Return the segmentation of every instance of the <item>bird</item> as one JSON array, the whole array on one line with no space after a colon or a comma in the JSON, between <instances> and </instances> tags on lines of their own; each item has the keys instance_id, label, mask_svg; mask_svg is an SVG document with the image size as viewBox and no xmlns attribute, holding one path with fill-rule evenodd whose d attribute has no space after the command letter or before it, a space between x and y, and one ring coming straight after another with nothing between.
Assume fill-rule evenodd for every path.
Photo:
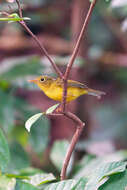
<instances>
[{"instance_id":1,"label":"bird","mask_svg":"<svg viewBox=\"0 0 127 190\"><path fill-rule=\"evenodd\" d=\"M54 100L60 102L62 102L63 94L63 80L60 78L59 77L57 78L45 75L44 76L40 76L34 79L28 81L35 83L45 94L45 95ZM92 89L88 87L84 84L77 81L71 80L67 80L67 90L66 103L68 103L78 98L79 96L87 94L90 95L96 96L97 98L101 98L102 95L105 95L105 92L104 92L97 90Z\"/></svg>"}]
</instances>

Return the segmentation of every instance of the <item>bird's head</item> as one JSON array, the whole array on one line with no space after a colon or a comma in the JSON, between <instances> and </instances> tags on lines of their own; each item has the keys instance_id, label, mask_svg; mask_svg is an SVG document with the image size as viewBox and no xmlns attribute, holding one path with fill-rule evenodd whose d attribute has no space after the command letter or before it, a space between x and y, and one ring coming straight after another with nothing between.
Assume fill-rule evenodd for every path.
<instances>
[{"instance_id":1,"label":"bird's head","mask_svg":"<svg viewBox=\"0 0 127 190\"><path fill-rule=\"evenodd\" d=\"M29 80L29 82L32 82L38 85L38 87L42 89L43 90L50 87L54 80L57 80L55 78L48 76L40 76L32 80Z\"/></svg>"}]
</instances>

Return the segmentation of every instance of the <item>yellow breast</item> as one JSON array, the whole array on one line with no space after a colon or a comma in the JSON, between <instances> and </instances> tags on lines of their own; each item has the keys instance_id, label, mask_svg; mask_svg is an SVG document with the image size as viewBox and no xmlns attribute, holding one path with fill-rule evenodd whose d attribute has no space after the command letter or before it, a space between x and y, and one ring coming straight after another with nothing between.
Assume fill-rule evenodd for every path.
<instances>
[{"instance_id":1,"label":"yellow breast","mask_svg":"<svg viewBox=\"0 0 127 190\"><path fill-rule=\"evenodd\" d=\"M62 100L63 93L63 89L59 86L57 86L53 84L51 86L47 88L46 86L45 90L43 86L43 88L41 88L48 97L54 100L59 101L61 102ZM73 100L86 93L88 92L84 90L84 89L72 87L68 87L67 92L67 100L65 101L69 102Z\"/></svg>"}]
</instances>

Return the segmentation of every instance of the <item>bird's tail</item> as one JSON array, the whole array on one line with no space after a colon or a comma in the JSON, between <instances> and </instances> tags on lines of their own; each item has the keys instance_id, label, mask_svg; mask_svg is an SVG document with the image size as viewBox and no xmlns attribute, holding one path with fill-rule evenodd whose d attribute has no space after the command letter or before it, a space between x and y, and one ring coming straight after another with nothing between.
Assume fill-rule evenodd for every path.
<instances>
[{"instance_id":1,"label":"bird's tail","mask_svg":"<svg viewBox=\"0 0 127 190\"><path fill-rule=\"evenodd\" d=\"M95 90L89 88L88 90L88 94L91 95L96 96L99 100L101 97L101 96L106 94L106 93L101 91Z\"/></svg>"}]
</instances>

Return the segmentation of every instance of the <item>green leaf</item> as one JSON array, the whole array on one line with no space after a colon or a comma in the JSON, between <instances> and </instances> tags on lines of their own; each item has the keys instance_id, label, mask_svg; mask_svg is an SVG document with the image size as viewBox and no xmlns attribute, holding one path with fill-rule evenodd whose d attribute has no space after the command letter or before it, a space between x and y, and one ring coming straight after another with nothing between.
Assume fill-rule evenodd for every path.
<instances>
[{"instance_id":1,"label":"green leaf","mask_svg":"<svg viewBox=\"0 0 127 190\"><path fill-rule=\"evenodd\" d=\"M14 97L11 97L13 96L7 94L0 90L0 119L1 125L3 129L6 133L7 134L13 129L14 123Z\"/></svg>"},{"instance_id":2,"label":"green leaf","mask_svg":"<svg viewBox=\"0 0 127 190\"><path fill-rule=\"evenodd\" d=\"M59 105L60 104L56 104L52 106L46 110L46 114L49 114L53 113L53 112Z\"/></svg>"},{"instance_id":3,"label":"green leaf","mask_svg":"<svg viewBox=\"0 0 127 190\"><path fill-rule=\"evenodd\" d=\"M30 131L32 126L43 114L44 113L40 113L36 114L31 117L26 121L25 126L25 127L28 131L29 133Z\"/></svg>"},{"instance_id":4,"label":"green leaf","mask_svg":"<svg viewBox=\"0 0 127 190\"><path fill-rule=\"evenodd\" d=\"M10 138L14 140L20 144L24 147L27 146L28 142L29 135L27 131L26 130L23 125L16 125L13 129L9 135ZM22 116L24 116L23 113Z\"/></svg>"},{"instance_id":5,"label":"green leaf","mask_svg":"<svg viewBox=\"0 0 127 190\"><path fill-rule=\"evenodd\" d=\"M30 180L25 180L25 182L29 183L35 186L41 185L52 181L56 179L53 174L49 173L51 174L40 173L38 174L36 174L32 176L29 176Z\"/></svg>"},{"instance_id":6,"label":"green leaf","mask_svg":"<svg viewBox=\"0 0 127 190\"><path fill-rule=\"evenodd\" d=\"M49 185L44 189L46 190L69 190L74 187L74 186L76 182L75 180L65 180L57 183L53 183Z\"/></svg>"},{"instance_id":7,"label":"green leaf","mask_svg":"<svg viewBox=\"0 0 127 190\"><path fill-rule=\"evenodd\" d=\"M10 155L8 145L5 137L1 129L0 130L0 167L3 171L4 170L8 163L10 159Z\"/></svg>"},{"instance_id":8,"label":"green leaf","mask_svg":"<svg viewBox=\"0 0 127 190\"><path fill-rule=\"evenodd\" d=\"M20 175L27 176L31 176L42 172L42 170L36 168L28 167L29 168L25 168L21 170L20 171Z\"/></svg>"},{"instance_id":9,"label":"green leaf","mask_svg":"<svg viewBox=\"0 0 127 190\"><path fill-rule=\"evenodd\" d=\"M90 175L87 183L84 190L96 190L100 187L99 186L106 182L109 178L106 178L106 177L117 173L124 172L126 168L127 163L125 162L113 162L111 163L105 163L104 165L104 163L98 167L97 166L95 171L93 168L93 171L91 175Z\"/></svg>"},{"instance_id":10,"label":"green leaf","mask_svg":"<svg viewBox=\"0 0 127 190\"><path fill-rule=\"evenodd\" d=\"M28 135L27 138L27 143L29 143L36 153L42 153L45 149L49 141L49 133L50 123L48 119L43 115L44 116L40 118L34 123L34 127L31 128L30 134L29 135L26 130L25 131ZM24 118L23 116L24 121L32 115L33 115L39 111L35 109L35 108L29 105L25 102L23 101L19 101L19 103L15 106L18 111L18 113L20 109L20 113L21 117L23 114ZM19 136L15 134L13 135L16 135L16 138ZM24 138L24 137L25 136L21 137ZM24 130L25 128L24 126ZM20 142L19 140L18 142ZM20 134L20 131L19 132Z\"/></svg>"},{"instance_id":11,"label":"green leaf","mask_svg":"<svg viewBox=\"0 0 127 190\"><path fill-rule=\"evenodd\" d=\"M50 156L51 159L53 163L60 172L63 165L63 162L65 158L66 153L69 146L69 142L65 140L61 141L56 141L53 146ZM70 163L68 169L67 168L67 173L69 173L71 171L73 162L73 154L71 158L71 159L69 163Z\"/></svg>"},{"instance_id":12,"label":"green leaf","mask_svg":"<svg viewBox=\"0 0 127 190\"><path fill-rule=\"evenodd\" d=\"M0 21L7 21L12 22L16 22L24 20L31 20L31 19L27 17L19 18L21 17L17 18L12 18L14 17L10 18L4 17L6 18L0 18Z\"/></svg>"},{"instance_id":13,"label":"green leaf","mask_svg":"<svg viewBox=\"0 0 127 190\"><path fill-rule=\"evenodd\" d=\"M35 152L38 153L42 153L44 151L48 144L49 140L49 135L50 123L48 119L44 116L40 118L40 120L39 118L35 124L34 122L34 127L32 127L29 137L29 141L32 147L33 147Z\"/></svg>"},{"instance_id":14,"label":"green leaf","mask_svg":"<svg viewBox=\"0 0 127 190\"><path fill-rule=\"evenodd\" d=\"M29 158L27 154L24 150L21 145L16 142L13 142L10 146L11 159L8 165L7 171L10 173L10 172L14 172L20 169L22 169L28 167L29 167L30 163Z\"/></svg>"},{"instance_id":15,"label":"green leaf","mask_svg":"<svg viewBox=\"0 0 127 190\"><path fill-rule=\"evenodd\" d=\"M28 17L24 17L21 19L26 20L30 20L32 19Z\"/></svg>"},{"instance_id":16,"label":"green leaf","mask_svg":"<svg viewBox=\"0 0 127 190\"><path fill-rule=\"evenodd\" d=\"M26 81L26 80L25 76L32 75L38 75L42 74L44 67L41 63L40 58L36 56L31 56L33 57L26 57L15 59L11 59L3 61L1 65L0 76L1 81L3 79L8 81L11 82L13 81L14 84L17 84L18 81L15 79L20 79L20 81ZM5 66L6 64L6 68L5 70Z\"/></svg>"},{"instance_id":17,"label":"green leaf","mask_svg":"<svg viewBox=\"0 0 127 190\"><path fill-rule=\"evenodd\" d=\"M94 158L91 157L91 159L87 158L89 156L86 156L82 159L78 165L79 169L80 168L74 177L77 179L79 179L83 176L89 177L87 176L89 176L95 171L97 167L101 166L106 163L116 162L125 160L127 157L127 151L125 150L120 150L122 151L118 151L111 154L105 155L100 157Z\"/></svg>"},{"instance_id":18,"label":"green leaf","mask_svg":"<svg viewBox=\"0 0 127 190\"><path fill-rule=\"evenodd\" d=\"M127 156L126 153L126 151L119 151L112 154L110 154L106 156L95 158L91 160L88 159L87 160L85 156L80 163L79 166L81 168L78 173L74 176L75 179L79 179L82 177L88 178L87 179L88 181L86 185L85 190L94 190L98 189L101 185L107 181L110 175L114 175L116 171L116 173L124 172L126 167L127 163L123 162L119 162L122 160L125 160Z\"/></svg>"},{"instance_id":19,"label":"green leaf","mask_svg":"<svg viewBox=\"0 0 127 190\"><path fill-rule=\"evenodd\" d=\"M6 175L5 173L6 177L13 178L21 179L25 179L29 180L30 178L28 176L24 176L20 175L12 174L7 173Z\"/></svg>"},{"instance_id":20,"label":"green leaf","mask_svg":"<svg viewBox=\"0 0 127 190\"><path fill-rule=\"evenodd\" d=\"M78 177L79 180L81 176L82 178L82 172L81 173L81 175L79 175L80 173L80 171L82 171L83 168L85 168L92 160L96 158L94 155L88 155L90 154L86 155L85 155L80 162L77 163L74 167L73 172L73 176L76 175L80 176Z\"/></svg>"},{"instance_id":21,"label":"green leaf","mask_svg":"<svg viewBox=\"0 0 127 190\"><path fill-rule=\"evenodd\" d=\"M87 179L85 178L81 178L71 190L84 190L85 186L87 182Z\"/></svg>"},{"instance_id":22,"label":"green leaf","mask_svg":"<svg viewBox=\"0 0 127 190\"><path fill-rule=\"evenodd\" d=\"M27 183L17 180L16 186L15 190L40 190L38 188L28 183Z\"/></svg>"},{"instance_id":23,"label":"green leaf","mask_svg":"<svg viewBox=\"0 0 127 190\"><path fill-rule=\"evenodd\" d=\"M116 174L110 177L108 181L99 188L99 190L126 190L127 188L127 169L126 171L122 173Z\"/></svg>"},{"instance_id":24,"label":"green leaf","mask_svg":"<svg viewBox=\"0 0 127 190\"><path fill-rule=\"evenodd\" d=\"M0 190L14 190L16 183L16 179L14 178L9 178L5 176L1 175L3 176L0 176Z\"/></svg>"},{"instance_id":25,"label":"green leaf","mask_svg":"<svg viewBox=\"0 0 127 190\"><path fill-rule=\"evenodd\" d=\"M0 18L0 21L6 21L13 22L27 20L32 20L30 18L26 17L20 18L18 14L17 13L13 13L11 14L7 17L3 18Z\"/></svg>"},{"instance_id":26,"label":"green leaf","mask_svg":"<svg viewBox=\"0 0 127 190\"><path fill-rule=\"evenodd\" d=\"M19 18L19 15L17 13L13 13L8 16L9 17Z\"/></svg>"},{"instance_id":27,"label":"green leaf","mask_svg":"<svg viewBox=\"0 0 127 190\"><path fill-rule=\"evenodd\" d=\"M28 131L29 132L30 132L32 125L43 115L45 114L43 113L39 113L37 114L36 114L31 117L26 121L25 126L25 127ZM46 110L46 114L50 114L57 108L59 104L57 104L51 107Z\"/></svg>"}]
</instances>

